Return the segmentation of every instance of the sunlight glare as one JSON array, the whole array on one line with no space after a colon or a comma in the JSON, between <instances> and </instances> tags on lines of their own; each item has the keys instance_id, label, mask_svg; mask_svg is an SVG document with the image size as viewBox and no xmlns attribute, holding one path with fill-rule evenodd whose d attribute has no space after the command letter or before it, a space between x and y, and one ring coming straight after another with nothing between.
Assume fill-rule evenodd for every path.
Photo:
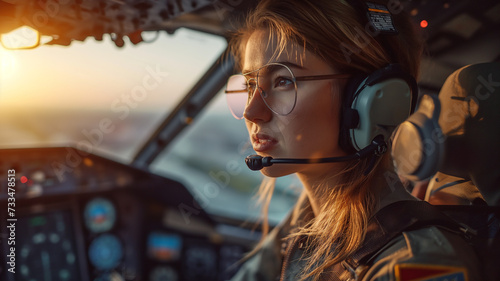
<instances>
[{"instance_id":1,"label":"sunlight glare","mask_svg":"<svg viewBox=\"0 0 500 281\"><path fill-rule=\"evenodd\" d=\"M4 79L12 77L16 70L17 62L14 54L13 51L9 51L4 49L0 47L0 81Z\"/></svg>"}]
</instances>

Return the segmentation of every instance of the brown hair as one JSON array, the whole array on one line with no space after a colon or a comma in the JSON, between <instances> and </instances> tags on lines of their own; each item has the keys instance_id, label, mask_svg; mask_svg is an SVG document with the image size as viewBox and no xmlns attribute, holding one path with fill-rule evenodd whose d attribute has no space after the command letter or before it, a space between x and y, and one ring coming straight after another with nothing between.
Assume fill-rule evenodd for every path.
<instances>
[{"instance_id":1,"label":"brown hair","mask_svg":"<svg viewBox=\"0 0 500 281\"><path fill-rule=\"evenodd\" d=\"M390 63L399 63L405 71L417 78L422 47L422 41L415 31L413 24L396 0L391 0L388 6L393 16L394 23L399 32L397 36L376 34L363 24L358 11L346 2L342 0L263 0L247 18L245 26L236 33L230 42L230 49L237 59L237 66L242 67L246 41L255 30L268 29L280 47L276 54L283 51L287 42L295 43L316 55L342 73L370 73ZM290 237L307 235L310 249L308 261L302 278L312 277L317 280L327 268L343 260L359 248L365 236L368 221L377 207L379 190L375 183L376 177L391 167L390 154L385 154L375 165L374 169L367 175L363 175L369 165L369 159L347 163L346 167L341 173L333 175L340 183L336 186L318 186L316 192L320 192L326 200L322 205L320 213ZM267 184L265 188L259 191L263 202L269 202L273 191Z\"/></svg>"},{"instance_id":2,"label":"brown hair","mask_svg":"<svg viewBox=\"0 0 500 281\"><path fill-rule=\"evenodd\" d=\"M232 37L230 43L230 49L238 60L237 66L241 69L243 55L246 41L255 30L268 28L278 39L282 48L287 43L291 41L303 46L308 50L341 71L370 73L390 63L400 63L406 71L416 77L418 76L420 57L422 50L422 39L416 34L414 26L406 14L397 0L389 0L394 23L400 33L395 36L378 34L362 23L358 12L343 0L322 0L318 1L304 0L263 0L247 18L244 27L239 29Z\"/></svg>"}]
</instances>

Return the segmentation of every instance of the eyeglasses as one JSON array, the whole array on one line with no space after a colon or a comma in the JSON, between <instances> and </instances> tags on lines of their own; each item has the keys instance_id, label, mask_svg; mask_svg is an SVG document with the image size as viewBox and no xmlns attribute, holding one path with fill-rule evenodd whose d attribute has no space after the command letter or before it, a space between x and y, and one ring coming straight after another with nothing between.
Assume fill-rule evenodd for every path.
<instances>
[{"instance_id":1,"label":"eyeglasses","mask_svg":"<svg viewBox=\"0 0 500 281\"><path fill-rule=\"evenodd\" d=\"M242 119L246 107L257 90L268 108L276 114L283 116L290 114L296 105L297 95L297 81L307 81L333 79L345 79L351 76L348 74L338 74L296 77L288 66L280 63L269 63L256 70L242 74L232 75L228 80L225 91L228 105L233 115L236 119Z\"/></svg>"}]
</instances>

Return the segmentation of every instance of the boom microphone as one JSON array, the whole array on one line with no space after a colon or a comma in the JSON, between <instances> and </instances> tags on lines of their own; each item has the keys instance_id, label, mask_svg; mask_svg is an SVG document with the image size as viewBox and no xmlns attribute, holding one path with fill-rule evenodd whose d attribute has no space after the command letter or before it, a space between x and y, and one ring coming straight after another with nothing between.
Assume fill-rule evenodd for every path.
<instances>
[{"instance_id":1,"label":"boom microphone","mask_svg":"<svg viewBox=\"0 0 500 281\"><path fill-rule=\"evenodd\" d=\"M353 154L346 156L339 157L317 158L304 158L300 159L292 158L280 158L264 157L257 155L250 155L245 158L245 162L249 169L256 171L261 169L272 165L276 163L285 164L305 164L324 163L343 162L353 160L359 160L371 155L375 155L378 156L386 152L387 146L382 135L379 135L373 139L371 144Z\"/></svg>"}]
</instances>

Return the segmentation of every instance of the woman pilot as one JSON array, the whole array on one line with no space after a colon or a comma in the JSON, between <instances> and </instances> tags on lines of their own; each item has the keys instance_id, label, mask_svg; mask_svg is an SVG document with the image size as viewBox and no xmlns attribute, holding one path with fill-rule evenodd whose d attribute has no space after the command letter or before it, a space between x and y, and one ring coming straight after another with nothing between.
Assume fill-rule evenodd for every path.
<instances>
[{"instance_id":1,"label":"woman pilot","mask_svg":"<svg viewBox=\"0 0 500 281\"><path fill-rule=\"evenodd\" d=\"M260 166L263 175L273 178L295 173L303 185L303 192L291 216L279 226L267 233L232 280L444 280L448 277L458 280L479 280L476 259L465 241L453 231L432 225L410 230L406 229L382 245L378 251L359 264L351 262L370 238L381 236L381 231L374 231L374 218L386 219L399 211L380 212L395 203L413 202L417 200L406 192L395 175L389 153L382 154L387 136L392 126L380 126L372 119L391 120L394 112L398 115L401 107L407 108L399 122L408 116L410 105L408 94L399 93L404 72L417 77L422 45L408 17L397 3L391 2L388 6L358 1L326 0L263 0L248 17L246 24L231 40L231 47L242 74L230 77L226 90L229 105L236 118L244 118L254 150L269 163ZM307 163L269 165L272 158L313 159ZM366 135L384 131L384 143L365 141ZM342 162L315 163L314 159L323 159L330 157L341 159L356 159ZM393 99L407 101L406 107L393 103ZM367 92L375 84L380 85L383 90ZM391 64L398 64L398 70L384 68ZM272 189L267 188L264 197L272 195ZM393 76L399 77L396 82L389 80ZM355 128L363 129L359 136ZM386 22L380 26L380 17Z\"/></svg>"}]
</instances>

